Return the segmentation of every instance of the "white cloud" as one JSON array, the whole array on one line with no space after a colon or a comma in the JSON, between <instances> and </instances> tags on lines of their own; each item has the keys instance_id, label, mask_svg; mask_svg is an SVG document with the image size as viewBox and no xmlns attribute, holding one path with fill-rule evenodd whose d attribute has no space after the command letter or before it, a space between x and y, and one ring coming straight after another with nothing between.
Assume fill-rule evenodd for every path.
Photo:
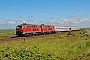
<instances>
[{"instance_id":1,"label":"white cloud","mask_svg":"<svg viewBox=\"0 0 90 60\"><path fill-rule=\"evenodd\" d=\"M78 24L80 22L75 21L72 23Z\"/></svg>"},{"instance_id":2,"label":"white cloud","mask_svg":"<svg viewBox=\"0 0 90 60\"><path fill-rule=\"evenodd\" d=\"M16 22L14 21L8 21L5 23L10 24L16 24Z\"/></svg>"},{"instance_id":3,"label":"white cloud","mask_svg":"<svg viewBox=\"0 0 90 60\"><path fill-rule=\"evenodd\" d=\"M53 19L55 20L51 20L49 21L55 25L56 23L59 27L61 25L64 26L73 26L86 27L90 27L89 25L90 23L90 19L77 19L79 20L75 19L77 20L73 19L70 19L66 18L68 19L59 20ZM79 18L79 16L75 17L78 18Z\"/></svg>"},{"instance_id":4,"label":"white cloud","mask_svg":"<svg viewBox=\"0 0 90 60\"><path fill-rule=\"evenodd\" d=\"M0 24L7 24L4 22L0 22Z\"/></svg>"},{"instance_id":5,"label":"white cloud","mask_svg":"<svg viewBox=\"0 0 90 60\"><path fill-rule=\"evenodd\" d=\"M58 21L55 19L51 19L50 22L55 23Z\"/></svg>"},{"instance_id":6,"label":"white cloud","mask_svg":"<svg viewBox=\"0 0 90 60\"><path fill-rule=\"evenodd\" d=\"M78 21L81 23L90 23L90 19L83 19Z\"/></svg>"},{"instance_id":7,"label":"white cloud","mask_svg":"<svg viewBox=\"0 0 90 60\"><path fill-rule=\"evenodd\" d=\"M14 28L18 25L23 23L32 24L39 24L39 25L43 23L43 24L47 24L57 26L73 26L86 27L90 27L89 23L90 25L90 19L80 19L76 20L74 19L70 19L66 18L68 19L59 20L55 19L51 19L49 22L37 21L13 21L9 20L5 21L0 21L0 30L1 28L5 29L3 28ZM77 18L78 18L78 17L77 16ZM5 27L3 27L3 26L4 26Z\"/></svg>"}]
</instances>

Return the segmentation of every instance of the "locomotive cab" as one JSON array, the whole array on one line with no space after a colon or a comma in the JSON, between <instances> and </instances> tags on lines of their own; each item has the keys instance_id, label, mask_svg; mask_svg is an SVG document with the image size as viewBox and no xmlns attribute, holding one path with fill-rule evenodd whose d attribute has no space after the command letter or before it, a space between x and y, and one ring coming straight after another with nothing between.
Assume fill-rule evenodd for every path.
<instances>
[{"instance_id":1,"label":"locomotive cab","mask_svg":"<svg viewBox=\"0 0 90 60\"><path fill-rule=\"evenodd\" d=\"M23 26L22 25L18 25L16 28L16 35L21 36L23 34L22 31Z\"/></svg>"}]
</instances>

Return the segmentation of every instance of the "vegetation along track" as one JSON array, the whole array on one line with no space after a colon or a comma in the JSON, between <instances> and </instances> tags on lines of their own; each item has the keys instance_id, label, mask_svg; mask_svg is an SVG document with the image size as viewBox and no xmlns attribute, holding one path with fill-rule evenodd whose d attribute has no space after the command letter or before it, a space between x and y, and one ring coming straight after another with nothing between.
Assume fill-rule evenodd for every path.
<instances>
[{"instance_id":1,"label":"vegetation along track","mask_svg":"<svg viewBox=\"0 0 90 60\"><path fill-rule=\"evenodd\" d=\"M37 36L19 37L15 37L11 38L1 39L3 40L1 44L0 43L1 48L0 46L1 51L0 49L1 58L2 60L6 59L7 60L12 59L12 60L17 57L17 59L18 60L18 57L19 58L23 60L25 57L25 60L30 60L28 57L32 58L31 60L34 60L32 59L37 58L39 59L38 60L42 60L41 59L44 60L46 57L46 60L50 60L52 57L52 60L90 60L89 58L90 56L90 31L87 31L87 33L89 33L87 37L86 33L82 32L81 34L81 31L76 31L78 32L64 32L60 33L60 32L54 34L50 34ZM8 42L4 44L3 44L4 42ZM26 54L31 53L28 55ZM39 58L38 57L40 57L40 59Z\"/></svg>"},{"instance_id":2,"label":"vegetation along track","mask_svg":"<svg viewBox=\"0 0 90 60\"><path fill-rule=\"evenodd\" d=\"M8 38L0 39L0 43L8 42L17 41L24 40L24 41L29 39L40 38L51 36L53 36L57 33L53 34L49 34L45 35L33 36L26 36L18 37L16 36Z\"/></svg>"},{"instance_id":3,"label":"vegetation along track","mask_svg":"<svg viewBox=\"0 0 90 60\"><path fill-rule=\"evenodd\" d=\"M69 33L67 32L56 32L58 33L50 34L43 35L35 36L36 35L32 36L25 36L27 37L23 36L21 37L13 36L9 38L0 39L0 43L4 43L7 42L5 43L15 41L25 40L23 41L32 39L37 38L41 38L51 36L55 36L57 34L61 35ZM74 31L77 32L81 32L79 31Z\"/></svg>"}]
</instances>

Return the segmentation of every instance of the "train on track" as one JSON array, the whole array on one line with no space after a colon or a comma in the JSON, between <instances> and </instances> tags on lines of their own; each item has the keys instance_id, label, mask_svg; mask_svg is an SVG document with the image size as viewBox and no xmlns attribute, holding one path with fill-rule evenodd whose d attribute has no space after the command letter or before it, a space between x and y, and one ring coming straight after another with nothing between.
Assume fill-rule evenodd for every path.
<instances>
[{"instance_id":1,"label":"train on track","mask_svg":"<svg viewBox=\"0 0 90 60\"><path fill-rule=\"evenodd\" d=\"M51 34L55 33L55 31L54 26L41 24L42 25L29 24L24 23L22 24L17 26L16 29L16 35L19 36L23 36L23 35L27 36L32 35L30 36L34 35L47 34Z\"/></svg>"},{"instance_id":2,"label":"train on track","mask_svg":"<svg viewBox=\"0 0 90 60\"><path fill-rule=\"evenodd\" d=\"M73 31L77 31L81 30L81 28L75 27L53 27L55 26L40 24L42 25L29 24L24 23L22 24L17 26L16 29L16 35L19 36L28 36L32 35L30 36L35 35L40 35L44 34L42 35L47 34L52 34L58 32L66 32Z\"/></svg>"}]
</instances>

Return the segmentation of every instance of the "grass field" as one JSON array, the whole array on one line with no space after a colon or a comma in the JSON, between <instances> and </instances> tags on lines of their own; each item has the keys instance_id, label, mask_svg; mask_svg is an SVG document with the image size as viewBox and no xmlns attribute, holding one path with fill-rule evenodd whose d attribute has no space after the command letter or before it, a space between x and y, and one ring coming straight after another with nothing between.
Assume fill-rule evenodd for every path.
<instances>
[{"instance_id":1,"label":"grass field","mask_svg":"<svg viewBox=\"0 0 90 60\"><path fill-rule=\"evenodd\" d=\"M83 32L68 32L68 34L64 34L62 35L59 33L58 33L55 35L46 36L42 38L38 38L30 39L23 41L25 40L19 41L18 41L7 43L0 44L0 60L90 60L90 30L86 30Z\"/></svg>"},{"instance_id":2,"label":"grass field","mask_svg":"<svg viewBox=\"0 0 90 60\"><path fill-rule=\"evenodd\" d=\"M0 30L0 39L7 38L11 38L9 37L15 36L15 30Z\"/></svg>"}]
</instances>

